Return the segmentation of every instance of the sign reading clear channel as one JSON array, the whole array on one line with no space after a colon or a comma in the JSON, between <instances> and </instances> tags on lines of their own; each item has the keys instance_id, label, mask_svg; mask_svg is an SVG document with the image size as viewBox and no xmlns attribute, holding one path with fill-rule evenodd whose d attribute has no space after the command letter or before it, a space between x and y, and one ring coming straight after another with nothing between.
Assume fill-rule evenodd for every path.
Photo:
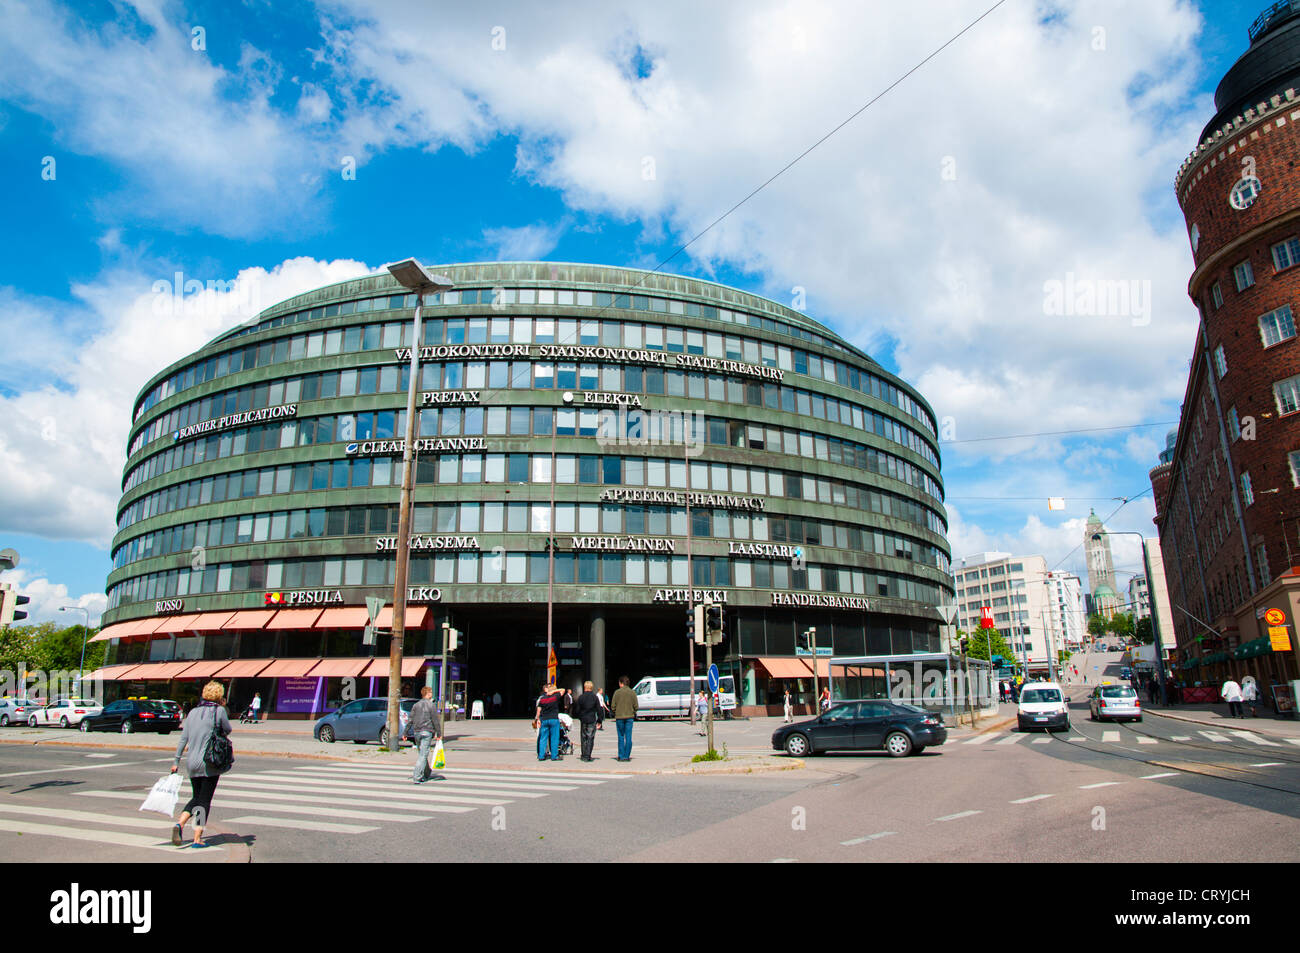
<instances>
[{"instance_id":1,"label":"sign reading clear channel","mask_svg":"<svg viewBox=\"0 0 1300 953\"><path fill-rule=\"evenodd\" d=\"M420 438L415 440L413 449L417 453L442 453L472 451L483 451L487 449L485 439L481 437L462 437L460 438ZM405 452L405 439L399 440L381 440L365 441L346 444L345 454L355 456L378 456L401 455Z\"/></svg>"},{"instance_id":2,"label":"sign reading clear channel","mask_svg":"<svg viewBox=\"0 0 1300 953\"><path fill-rule=\"evenodd\" d=\"M598 361L682 367L697 370L713 370L778 381L783 381L784 373L782 369L715 357L632 348L578 345L543 345L475 344L471 345L435 345L420 347L420 360L457 359L493 359L510 358L573 361ZM408 362L411 357L411 347L401 347L394 350L398 362Z\"/></svg>"}]
</instances>

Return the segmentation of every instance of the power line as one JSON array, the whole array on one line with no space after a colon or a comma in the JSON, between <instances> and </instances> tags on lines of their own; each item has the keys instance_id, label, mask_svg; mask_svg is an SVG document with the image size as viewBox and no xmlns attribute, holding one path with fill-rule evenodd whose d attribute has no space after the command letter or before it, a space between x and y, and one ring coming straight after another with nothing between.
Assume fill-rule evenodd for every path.
<instances>
[{"instance_id":1,"label":"power line","mask_svg":"<svg viewBox=\"0 0 1300 953\"><path fill-rule=\"evenodd\" d=\"M941 440L940 444L953 444L1051 436L1055 436L1137 429L1152 427L1177 425L1178 421L1168 421L1164 422L1152 422L1128 425L1119 425L1111 427L1084 428L1047 432L1002 435L956 440Z\"/></svg>"}]
</instances>

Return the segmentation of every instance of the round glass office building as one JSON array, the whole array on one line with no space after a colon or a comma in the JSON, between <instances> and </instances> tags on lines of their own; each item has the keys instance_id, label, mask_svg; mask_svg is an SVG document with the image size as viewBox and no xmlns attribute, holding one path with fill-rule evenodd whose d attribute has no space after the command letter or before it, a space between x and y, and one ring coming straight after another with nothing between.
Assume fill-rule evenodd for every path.
<instances>
[{"instance_id":1,"label":"round glass office building","mask_svg":"<svg viewBox=\"0 0 1300 953\"><path fill-rule=\"evenodd\" d=\"M455 288L425 301L418 356L417 431L404 678L422 685L441 664L444 620L462 633L446 672L461 702L501 697L500 714L528 714L545 672L548 623L562 683L685 673L692 658L687 606L707 601L723 606L724 638L713 654L747 712L777 704L786 686L808 695L812 668L796 654L796 634L815 626L818 647L851 656L939 652L938 606L953 599L934 412L916 391L804 314L754 295L700 280L615 267L527 262L437 266ZM367 596L392 603L415 299L386 274L339 283L281 302L156 375L136 399L107 589L105 678L109 696L144 693L189 700L210 676L230 681L232 705L242 709L256 691L273 717L309 717L347 698L387 694L389 609L367 636ZM852 698L861 686L845 683L836 693Z\"/></svg>"}]
</instances>

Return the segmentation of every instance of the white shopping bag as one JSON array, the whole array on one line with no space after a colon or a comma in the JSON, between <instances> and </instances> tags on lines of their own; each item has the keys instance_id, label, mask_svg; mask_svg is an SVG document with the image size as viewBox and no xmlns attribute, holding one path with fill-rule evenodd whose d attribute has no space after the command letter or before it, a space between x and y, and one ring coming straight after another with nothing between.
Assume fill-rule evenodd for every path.
<instances>
[{"instance_id":1,"label":"white shopping bag","mask_svg":"<svg viewBox=\"0 0 1300 953\"><path fill-rule=\"evenodd\" d=\"M163 776L156 782L139 810L161 813L171 819L179 796L182 778L178 772Z\"/></svg>"}]
</instances>

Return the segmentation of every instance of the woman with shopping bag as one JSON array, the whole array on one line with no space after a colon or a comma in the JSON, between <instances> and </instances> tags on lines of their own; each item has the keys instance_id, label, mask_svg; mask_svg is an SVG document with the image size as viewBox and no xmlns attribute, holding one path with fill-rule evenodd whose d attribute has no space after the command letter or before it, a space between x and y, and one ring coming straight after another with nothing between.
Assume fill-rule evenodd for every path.
<instances>
[{"instance_id":1,"label":"woman with shopping bag","mask_svg":"<svg viewBox=\"0 0 1300 953\"><path fill-rule=\"evenodd\" d=\"M209 681L202 691L202 702L186 716L171 772L176 773L182 756L188 751L186 766L192 789L192 796L172 830L171 840L174 846L182 846L183 828L190 819L194 820L193 848L207 847L202 838L203 828L209 823L212 799L220 775L233 766L233 752L228 738L232 728L223 705L225 688L218 681Z\"/></svg>"}]
</instances>

